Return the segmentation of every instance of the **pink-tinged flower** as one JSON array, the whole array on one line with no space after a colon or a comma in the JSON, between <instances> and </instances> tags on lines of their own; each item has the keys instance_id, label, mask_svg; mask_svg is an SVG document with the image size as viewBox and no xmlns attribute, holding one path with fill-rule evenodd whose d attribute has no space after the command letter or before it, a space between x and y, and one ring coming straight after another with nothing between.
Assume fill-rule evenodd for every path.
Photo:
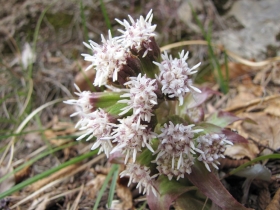
<instances>
[{"instance_id":1,"label":"pink-tinged flower","mask_svg":"<svg viewBox=\"0 0 280 210\"><path fill-rule=\"evenodd\" d=\"M186 173L190 174L192 172L191 167L194 163L194 158L193 154L189 153L187 156L187 154L183 154L182 156L181 165L179 168L174 168L174 162L178 162L180 157L180 155L174 155L174 157L167 154L165 154L160 157L155 161L152 162L155 162L157 165L157 167L156 167L159 172L160 175L166 175L170 181L173 177L177 177L177 180L181 179L179 178L184 178L184 174Z\"/></svg>"},{"instance_id":2,"label":"pink-tinged flower","mask_svg":"<svg viewBox=\"0 0 280 210\"><path fill-rule=\"evenodd\" d=\"M77 110L76 112L70 115L70 117L77 116L75 115L80 115L82 116L91 112L94 108L92 104L91 103L91 98L93 93L89 91L81 91L79 87L75 84L74 85L78 92L76 92L74 93L80 97L77 100L73 99L72 99L65 101L64 102L64 103L72 105L75 105L75 107Z\"/></svg>"},{"instance_id":3,"label":"pink-tinged flower","mask_svg":"<svg viewBox=\"0 0 280 210\"><path fill-rule=\"evenodd\" d=\"M126 20L121 21L117 19L116 20L117 22L125 27L125 31L119 29L119 30L123 35L119 37L119 38L125 46L125 47L129 47L130 49L135 50L138 52L144 49L145 50L142 57L146 56L148 52L153 50L153 46L149 43L154 41L153 37L155 36L154 30L155 32L156 25L152 25L152 19L153 17L152 10L150 10L145 19L142 15L141 17L135 21L129 14L128 16L130 20L131 24Z\"/></svg>"},{"instance_id":4,"label":"pink-tinged flower","mask_svg":"<svg viewBox=\"0 0 280 210\"><path fill-rule=\"evenodd\" d=\"M139 123L140 123L140 119L144 121L150 122L151 118L154 114L153 113L153 107L158 104L157 103L157 96L155 92L158 90L158 86L156 81L146 77L146 75L145 74L142 78L140 73L137 77L130 77L130 81L126 82L125 85L126 85L130 88L129 91L131 91L120 96L124 97L129 99L124 99L119 101L119 103L126 103L129 105L121 110L123 110L124 111L119 114L122 115L126 113L130 110L133 109L133 115L138 118Z\"/></svg>"},{"instance_id":5,"label":"pink-tinged flower","mask_svg":"<svg viewBox=\"0 0 280 210\"><path fill-rule=\"evenodd\" d=\"M160 71L158 78L162 85L162 90L163 94L166 94L170 99L175 97L179 99L179 105L183 104L184 97L186 93L195 91L200 93L201 91L197 88L193 86L192 78L191 80L190 76L198 72L195 69L201 64L199 63L190 69L186 61L188 57L188 51L185 55L183 50L179 55L180 59L176 58L174 60L170 54L169 58L167 53L162 54L162 63L153 62L159 67Z\"/></svg>"},{"instance_id":6,"label":"pink-tinged flower","mask_svg":"<svg viewBox=\"0 0 280 210\"><path fill-rule=\"evenodd\" d=\"M125 159L125 165L127 162L129 157L133 156L133 162L137 161L136 160L137 153L140 152L142 147L147 147L150 151L154 152L153 148L151 147L151 143L152 139L156 137L156 133L152 132L150 128L149 129L147 125L142 125L137 123L137 121L134 116L130 116L128 117L123 119L119 119L120 124L115 125L116 128L114 130L111 134L111 137L107 137L107 139L113 139L113 142L116 142L117 144L112 151L112 153L116 151L122 151L123 154L126 154Z\"/></svg>"},{"instance_id":7,"label":"pink-tinged flower","mask_svg":"<svg viewBox=\"0 0 280 210\"><path fill-rule=\"evenodd\" d=\"M155 196L157 196L157 192L155 188L154 187L154 179L158 176L156 175L150 176L150 170L148 167L133 163L134 164L128 164L123 172L120 173L120 177L129 176L129 180L128 187L132 182L134 183L138 183L136 187L137 188L139 188L139 192L141 193L143 187L143 194L147 193L149 196L150 191L152 191Z\"/></svg>"},{"instance_id":8,"label":"pink-tinged flower","mask_svg":"<svg viewBox=\"0 0 280 210\"><path fill-rule=\"evenodd\" d=\"M205 167L209 170L207 171L211 171L209 164L211 164L214 168L218 169L218 165L220 164L218 160L220 158L224 158L225 156L223 155L225 151L228 146L233 145L232 142L231 142L227 140L225 135L223 134L205 134L207 135L199 136L197 139L197 144L198 142L197 148L202 151L203 151L197 159L205 164Z\"/></svg>"},{"instance_id":9,"label":"pink-tinged flower","mask_svg":"<svg viewBox=\"0 0 280 210\"><path fill-rule=\"evenodd\" d=\"M105 137L110 136L110 134L112 130L114 124L112 124L109 116L105 111L100 108L100 109L97 110L93 112L83 116L81 120L75 126L80 128L78 129L86 132L80 136L77 140L80 140L88 136L87 141L93 138L94 137L96 137L96 141L92 147L92 150L96 149L100 147L99 151L98 155L99 154L104 151L104 152L108 158L113 147L111 141L107 139L102 139Z\"/></svg>"},{"instance_id":10,"label":"pink-tinged flower","mask_svg":"<svg viewBox=\"0 0 280 210\"><path fill-rule=\"evenodd\" d=\"M127 64L127 58L129 55L126 48L123 47L116 38L112 38L111 32L109 30L109 38L107 41L102 34L101 37L103 45L100 45L90 40L88 45L86 42L84 45L93 51L93 55L86 54L82 54L82 55L86 61L91 61L92 63L86 70L91 69L89 68L95 67L96 71L96 75L94 83L95 87L96 86L106 85L108 79L112 79L113 82L118 80L118 73L123 67L123 66Z\"/></svg>"},{"instance_id":11,"label":"pink-tinged flower","mask_svg":"<svg viewBox=\"0 0 280 210\"><path fill-rule=\"evenodd\" d=\"M203 131L202 129L193 129L191 128L195 125L190 125L186 126L182 124L178 124L174 125L170 120L169 125L165 124L164 125L164 126L161 130L162 134L158 135L159 142L160 141L159 145L155 153L159 153L158 154L156 158L156 162L159 158L163 156L165 157L169 156L171 159L171 168L174 169L175 167L175 160L177 163L177 167L175 168L179 169L184 166L185 158L191 158L192 154L196 154L196 152L203 153L202 151L196 148L195 147L193 137L194 139L194 134Z\"/></svg>"}]
</instances>

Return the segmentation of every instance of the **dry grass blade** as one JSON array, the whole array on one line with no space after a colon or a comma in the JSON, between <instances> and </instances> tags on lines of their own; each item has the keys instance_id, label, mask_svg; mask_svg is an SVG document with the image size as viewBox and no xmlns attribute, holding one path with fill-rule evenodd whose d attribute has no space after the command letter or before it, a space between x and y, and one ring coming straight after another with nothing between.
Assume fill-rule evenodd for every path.
<instances>
[{"instance_id":1,"label":"dry grass blade","mask_svg":"<svg viewBox=\"0 0 280 210\"><path fill-rule=\"evenodd\" d=\"M77 167L78 169L78 164L74 164L66 167L58 171L50 176L47 177L41 180L40 180L29 186L31 191L36 191L38 190L48 183L49 183L53 180L59 179L61 177L68 177L68 174L72 174L73 170L74 172Z\"/></svg>"},{"instance_id":2,"label":"dry grass blade","mask_svg":"<svg viewBox=\"0 0 280 210\"><path fill-rule=\"evenodd\" d=\"M224 48L223 46L214 44L211 44L212 46L220 49L224 49L224 50L227 54L229 56L240 63L241 63L248 66L255 67L262 67L266 65L271 64L271 62L278 61L280 61L280 56L275 57L267 59L263 61L255 62L245 59L230 51L225 49ZM190 41L183 41L174 43L167 45L164 46L160 48L161 50L162 51L169 50L173 48L189 45L208 45L207 41L201 40L194 40Z\"/></svg>"},{"instance_id":3,"label":"dry grass blade","mask_svg":"<svg viewBox=\"0 0 280 210\"><path fill-rule=\"evenodd\" d=\"M30 200L35 198L41 194L39 193L41 193L50 188L58 184L59 183L60 183L64 180L68 179L70 177L63 177L63 178L56 180L50 183L38 190L26 197L14 205L9 208L13 209L29 201Z\"/></svg>"},{"instance_id":4,"label":"dry grass blade","mask_svg":"<svg viewBox=\"0 0 280 210\"><path fill-rule=\"evenodd\" d=\"M72 176L77 173L85 170L85 169L98 162L106 156L103 154L104 155L100 155L90 161L86 163L85 163L71 172L67 174L62 178L56 180L38 189L27 197L23 199L11 207L11 209L15 208L27 202L32 199L36 198L39 194L52 187L60 183L65 180L70 178ZM45 183L44 179L43 181L40 181L38 182ZM60 173L60 171L56 172L59 173ZM36 183L32 184L35 185ZM49 177L45 178L48 179L48 178Z\"/></svg>"},{"instance_id":5,"label":"dry grass blade","mask_svg":"<svg viewBox=\"0 0 280 210\"><path fill-rule=\"evenodd\" d=\"M25 119L19 126L15 132L15 134L19 134L26 125L34 116L47 107L55 104L64 100L65 99L58 99L51 101L41 106L36 109L25 118ZM14 142L16 138L17 137L13 136L6 149L3 156L2 157L0 161L0 165L1 165L5 157L9 150L11 155L10 155L8 163L6 167L9 168L9 167L12 163L14 152Z\"/></svg>"},{"instance_id":6,"label":"dry grass blade","mask_svg":"<svg viewBox=\"0 0 280 210\"><path fill-rule=\"evenodd\" d=\"M70 209L70 210L74 210L78 209L77 206L78 208L78 204L80 200L84 189L84 185L82 185L80 191L73 204L71 208Z\"/></svg>"}]
</instances>

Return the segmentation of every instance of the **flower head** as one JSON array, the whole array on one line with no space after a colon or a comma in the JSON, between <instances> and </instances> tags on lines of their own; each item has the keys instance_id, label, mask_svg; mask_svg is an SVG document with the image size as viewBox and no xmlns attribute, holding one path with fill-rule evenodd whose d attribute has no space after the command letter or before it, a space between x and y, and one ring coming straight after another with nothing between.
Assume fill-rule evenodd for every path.
<instances>
[{"instance_id":1,"label":"flower head","mask_svg":"<svg viewBox=\"0 0 280 210\"><path fill-rule=\"evenodd\" d=\"M78 92L76 92L74 93L80 97L77 100L73 99L72 99L65 101L64 102L64 103L72 105L75 105L77 110L76 112L70 115L70 117L72 117L80 114L82 116L91 112L92 110L93 112L94 107L91 102L91 100L93 93L89 91L81 91L79 87L75 84L74 85Z\"/></svg>"},{"instance_id":2,"label":"flower head","mask_svg":"<svg viewBox=\"0 0 280 210\"><path fill-rule=\"evenodd\" d=\"M161 156L155 161L152 162L155 162L157 165L157 167L156 167L159 172L160 175L166 175L169 179L170 181L173 177L173 176L177 177L177 180L181 179L179 178L184 178L184 174L186 173L190 174L192 172L191 167L194 163L194 157L190 152L187 156L187 154L183 154L182 156L181 165L179 168L174 168L174 162L178 162L181 157L179 154L172 156L165 154Z\"/></svg>"},{"instance_id":3,"label":"flower head","mask_svg":"<svg viewBox=\"0 0 280 210\"><path fill-rule=\"evenodd\" d=\"M232 145L232 142L226 140L226 136L223 134L205 134L207 135L199 136L197 139L197 144L198 142L197 148L203 151L197 159L205 164L205 167L210 171L211 171L209 165L207 164L211 164L214 167L218 169L218 165L220 164L218 160L220 158L224 158L223 154L228 146Z\"/></svg>"},{"instance_id":4,"label":"flower head","mask_svg":"<svg viewBox=\"0 0 280 210\"><path fill-rule=\"evenodd\" d=\"M155 92L159 89L158 88L155 78L154 80L147 78L145 74L142 78L140 73L137 77L130 77L130 81L126 82L125 85L126 85L130 88L128 93L123 94L121 97L125 97L129 99L126 99L120 100L119 103L126 103L129 105L121 110L123 110L124 111L119 114L122 115L126 113L130 110L133 109L133 115L138 118L139 122L141 120L140 119L144 121L150 122L151 118L154 114L152 113L153 111L153 107L158 104L157 103L157 96Z\"/></svg>"},{"instance_id":5,"label":"flower head","mask_svg":"<svg viewBox=\"0 0 280 210\"><path fill-rule=\"evenodd\" d=\"M172 161L170 162L172 163L171 168L174 169L175 167L175 159L177 162L177 169L178 169L183 166L184 162L184 158L188 158L197 152L203 152L195 148L194 142L193 137L194 139L194 134L203 131L200 129L193 129L191 128L195 125L190 125L186 126L182 124L178 124L174 125L170 120L169 125L165 124L161 131L162 132L158 137L160 141L160 143L157 150L156 151L158 154L156 158L156 162L162 156L166 157L170 157Z\"/></svg>"},{"instance_id":6,"label":"flower head","mask_svg":"<svg viewBox=\"0 0 280 210\"><path fill-rule=\"evenodd\" d=\"M117 19L115 20L119 23L125 27L125 31L123 30L118 30L123 34L119 39L124 43L125 47L129 47L129 48L138 52L144 49L143 57L145 57L146 56L148 52L153 50L151 47L150 42L152 42L155 35L154 31L156 27L156 25L152 25L152 20L153 16L152 11L151 9L144 20L144 16L140 16L140 18L135 21L129 14L128 16L130 20L131 24L126 20L121 21Z\"/></svg>"},{"instance_id":7,"label":"flower head","mask_svg":"<svg viewBox=\"0 0 280 210\"><path fill-rule=\"evenodd\" d=\"M157 196L157 192L155 188L154 187L154 179L157 175L150 176L150 170L148 167L133 163L134 164L128 164L123 172L120 173L120 177L128 176L130 177L129 180L128 187L132 182L134 183L138 183L136 188L140 188L139 189L140 194L142 190L142 186L144 188L143 193L144 195L147 191L147 194L149 194L151 190L155 196Z\"/></svg>"},{"instance_id":8,"label":"flower head","mask_svg":"<svg viewBox=\"0 0 280 210\"><path fill-rule=\"evenodd\" d=\"M95 87L96 86L106 85L108 79L112 79L114 83L118 78L118 73L127 62L126 61L129 54L126 48L123 47L116 38L112 38L111 32L109 30L109 38L107 41L102 34L101 36L103 45L100 45L90 40L89 44L85 43L83 44L93 51L93 55L86 54L82 54L82 55L86 61L91 61L92 63L86 70L91 69L89 68L95 67L96 71L96 75L94 83Z\"/></svg>"},{"instance_id":9,"label":"flower head","mask_svg":"<svg viewBox=\"0 0 280 210\"><path fill-rule=\"evenodd\" d=\"M103 150L108 158L113 147L111 142L107 139L102 139L105 137L109 136L112 130L113 126L110 119L109 115L103 110L100 107L99 109L91 113L86 115L77 123L76 127L80 127L79 130L82 130L86 132L78 138L76 139L78 140L82 139L87 136L89 137L85 140L89 140L96 136L96 141L92 147L92 150L96 149L100 147L99 153L103 152Z\"/></svg>"},{"instance_id":10,"label":"flower head","mask_svg":"<svg viewBox=\"0 0 280 210\"><path fill-rule=\"evenodd\" d=\"M192 85L192 79L189 77L193 74L197 72L196 68L200 65L200 63L191 68L189 68L187 63L186 60L188 58L188 54L187 52L184 56L184 50L179 54L180 58L179 59L175 58L176 59L172 59L172 56L168 57L167 53L162 54L162 62L160 63L154 62L154 64L158 65L160 70L160 75L159 73L158 80L161 82L162 86L162 92L167 95L171 98L177 97L179 100L179 105L183 105L183 100L186 93L194 91L197 92L201 92L200 90Z\"/></svg>"},{"instance_id":11,"label":"flower head","mask_svg":"<svg viewBox=\"0 0 280 210\"><path fill-rule=\"evenodd\" d=\"M116 125L114 130L111 134L112 137L107 137L114 140L112 141L117 143L116 147L111 151L113 152L121 149L122 153L126 154L125 161L125 165L127 162L129 157L132 155L133 159L133 162L135 162L137 153L140 151L142 147L147 147L150 151L154 152L154 151L151 146L151 140L156 137L156 133L152 132L150 128L146 125L137 124L137 121L136 121L134 116L130 116L128 117L123 119L119 119L120 124Z\"/></svg>"}]
</instances>

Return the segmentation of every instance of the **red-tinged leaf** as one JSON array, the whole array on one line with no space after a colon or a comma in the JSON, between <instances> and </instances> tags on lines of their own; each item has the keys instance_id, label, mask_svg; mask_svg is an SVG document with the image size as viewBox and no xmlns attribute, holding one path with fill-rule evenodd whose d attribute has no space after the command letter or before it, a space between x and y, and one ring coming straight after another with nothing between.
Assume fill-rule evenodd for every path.
<instances>
[{"instance_id":1,"label":"red-tinged leaf","mask_svg":"<svg viewBox=\"0 0 280 210\"><path fill-rule=\"evenodd\" d=\"M192 173L188 175L187 173L187 175L188 179L196 186L197 186L202 193L210 199L216 204L223 209L230 210L249 210L237 201L232 196L226 189L220 181L218 177L212 172L209 172L201 162L196 162L194 166L192 168Z\"/></svg>"},{"instance_id":2,"label":"red-tinged leaf","mask_svg":"<svg viewBox=\"0 0 280 210\"><path fill-rule=\"evenodd\" d=\"M201 91L201 93L193 92L193 93L188 95L185 99L185 101L183 105L184 109L184 110L196 107L200 105L206 101L209 98L215 94L218 95L220 95L220 93L209 88L205 87L204 87L200 89Z\"/></svg>"},{"instance_id":3,"label":"red-tinged leaf","mask_svg":"<svg viewBox=\"0 0 280 210\"><path fill-rule=\"evenodd\" d=\"M239 120L241 120L243 119L236 116L231 113L227 112L220 111L213 114L209 117L206 120L206 122L222 127L224 127L223 128L232 123Z\"/></svg>"},{"instance_id":4,"label":"red-tinged leaf","mask_svg":"<svg viewBox=\"0 0 280 210\"><path fill-rule=\"evenodd\" d=\"M248 143L248 140L246 139L242 136L234 132L227 129L223 129L222 132L222 133L226 135L227 139L228 140L234 143Z\"/></svg>"},{"instance_id":5,"label":"red-tinged leaf","mask_svg":"<svg viewBox=\"0 0 280 210\"><path fill-rule=\"evenodd\" d=\"M147 197L147 201L149 206L151 210L169 210L170 207L172 203L173 202L182 194L189 191L197 189L197 188L193 186L189 186L185 183L181 183L177 181L172 179L171 181L165 176L160 176L156 182L156 186L155 186L158 191L160 195L157 195L157 197L152 193L150 193Z\"/></svg>"}]
</instances>

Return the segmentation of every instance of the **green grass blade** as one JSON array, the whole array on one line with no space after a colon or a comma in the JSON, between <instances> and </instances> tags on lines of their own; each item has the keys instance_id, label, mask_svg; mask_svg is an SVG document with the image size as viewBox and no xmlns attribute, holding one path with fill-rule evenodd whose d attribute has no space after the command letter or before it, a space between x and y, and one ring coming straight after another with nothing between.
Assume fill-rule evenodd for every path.
<instances>
[{"instance_id":1,"label":"green grass blade","mask_svg":"<svg viewBox=\"0 0 280 210\"><path fill-rule=\"evenodd\" d=\"M81 161L94 155L99 151L97 150L95 150L77 157L70 160L58 166L48 170L31 178L24 181L16 185L10 189L0 194L0 199L1 199L12 194L12 193L16 192L33 183L54 173L70 165L75 164Z\"/></svg>"},{"instance_id":2,"label":"green grass blade","mask_svg":"<svg viewBox=\"0 0 280 210\"><path fill-rule=\"evenodd\" d=\"M104 17L107 28L111 31L112 36L113 36L112 27L108 16L106 8L104 4L103 0L100 0L100 4L103 16Z\"/></svg>"},{"instance_id":3,"label":"green grass blade","mask_svg":"<svg viewBox=\"0 0 280 210\"><path fill-rule=\"evenodd\" d=\"M193 15L203 35L207 42L208 48L209 58L210 56L212 67L215 71L216 69L216 73L215 77L217 81L222 92L226 94L228 91L228 79L224 80L223 76L220 63L217 57L214 52L211 41L212 29L211 25L210 24L207 32L206 32L201 21L199 19L197 15L192 6L193 5L190 5L192 12Z\"/></svg>"},{"instance_id":4,"label":"green grass blade","mask_svg":"<svg viewBox=\"0 0 280 210\"><path fill-rule=\"evenodd\" d=\"M225 66L226 76L225 81L226 79L226 84L228 84L229 84L229 75L228 60L228 56L226 51L224 51L224 62ZM227 85L227 93L229 89L229 86Z\"/></svg>"},{"instance_id":5,"label":"green grass blade","mask_svg":"<svg viewBox=\"0 0 280 210\"><path fill-rule=\"evenodd\" d=\"M103 195L108 184L108 183L110 180L114 172L117 170L118 166L115 164L114 164L109 172L98 194L96 201L94 205L93 210L97 210L98 206Z\"/></svg>"},{"instance_id":6,"label":"green grass blade","mask_svg":"<svg viewBox=\"0 0 280 210\"><path fill-rule=\"evenodd\" d=\"M216 77L217 79L222 92L226 94L228 91L228 84L223 77L220 63L217 57L214 52L214 48L213 50L211 39L212 41L212 28L210 24L209 29L206 38L206 40L208 44L208 50L211 60L213 67L216 71L217 75Z\"/></svg>"},{"instance_id":7,"label":"green grass blade","mask_svg":"<svg viewBox=\"0 0 280 210\"><path fill-rule=\"evenodd\" d=\"M80 11L83 29L84 37L87 42L89 39L88 31L86 25L86 20L84 11L83 0L80 0Z\"/></svg>"},{"instance_id":8,"label":"green grass blade","mask_svg":"<svg viewBox=\"0 0 280 210\"><path fill-rule=\"evenodd\" d=\"M116 165L115 170L113 174L113 176L110 189L108 199L108 208L111 208L112 203L115 190L118 176L119 174L119 165L114 164L113 167Z\"/></svg>"}]
</instances>

